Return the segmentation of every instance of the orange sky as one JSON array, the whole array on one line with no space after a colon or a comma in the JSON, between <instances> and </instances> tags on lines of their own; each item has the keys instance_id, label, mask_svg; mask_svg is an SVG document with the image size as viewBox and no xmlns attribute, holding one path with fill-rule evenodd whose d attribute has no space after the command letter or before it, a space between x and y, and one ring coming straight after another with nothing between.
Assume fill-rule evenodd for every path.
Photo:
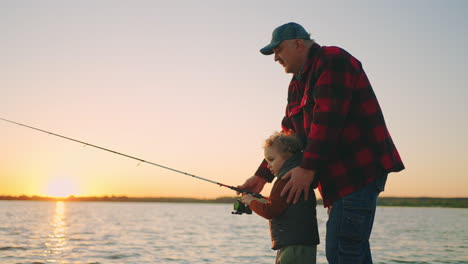
<instances>
[{"instance_id":1,"label":"orange sky","mask_svg":"<svg viewBox=\"0 0 468 264\"><path fill-rule=\"evenodd\" d=\"M279 129L284 110L290 76L270 57L263 56L257 51L270 41L271 32L276 26L293 20L302 24L319 44L341 46L361 60L379 99L391 134L407 167L403 172L390 175L384 196L468 197L468 164L466 156L468 127L465 116L468 80L465 66L468 56L466 2L434 3L422 6L410 3L399 8L392 3L359 2L351 4L304 1L300 10L293 6L268 6L258 3L187 2L183 7L175 3L148 2L139 7L122 0L112 7L84 2L79 8L72 3L61 3L45 8L41 3L0 2L0 46L1 90L0 117L11 119L122 152L229 185L238 185L254 173L263 156L262 143L271 133ZM178 196L204 198L235 195L233 191L183 175L132 160L0 121L0 195L77 195ZM268 195L270 184L263 192Z\"/></svg>"}]
</instances>

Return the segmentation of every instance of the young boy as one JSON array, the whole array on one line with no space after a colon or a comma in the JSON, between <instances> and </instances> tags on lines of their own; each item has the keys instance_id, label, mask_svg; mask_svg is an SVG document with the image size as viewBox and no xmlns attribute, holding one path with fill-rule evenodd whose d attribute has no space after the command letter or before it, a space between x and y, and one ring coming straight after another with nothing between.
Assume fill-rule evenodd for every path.
<instances>
[{"instance_id":1,"label":"young boy","mask_svg":"<svg viewBox=\"0 0 468 264\"><path fill-rule=\"evenodd\" d=\"M269 220L272 242L272 249L277 250L276 264L309 264L316 263L316 250L319 239L316 215L316 200L313 188L310 188L309 198L305 202L302 196L297 204L288 204L285 197L279 196L282 190L289 179L285 180L281 178L290 170L300 165L302 157L301 145L298 139L293 136L280 133L275 133L265 141L264 152L265 158L268 163L268 167L277 178L272 188L270 196L267 201L258 199L249 194L242 196L242 202L250 206L251 210L259 215Z\"/></svg>"}]
</instances>

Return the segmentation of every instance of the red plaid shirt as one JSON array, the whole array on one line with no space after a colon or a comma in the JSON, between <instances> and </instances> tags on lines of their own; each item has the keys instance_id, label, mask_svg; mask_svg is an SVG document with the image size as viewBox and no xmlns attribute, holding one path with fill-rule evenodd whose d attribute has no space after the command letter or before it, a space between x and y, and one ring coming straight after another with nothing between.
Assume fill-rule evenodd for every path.
<instances>
[{"instance_id":1,"label":"red plaid shirt","mask_svg":"<svg viewBox=\"0 0 468 264\"><path fill-rule=\"evenodd\" d=\"M304 156L300 166L305 169L314 170L319 181L319 189L325 206L327 207L340 198L362 188L383 173L396 172L403 170L404 166L386 126L382 112L371 85L359 61L343 49L336 47L324 47L314 44L310 49L308 58L300 73L294 75L290 83L288 93L288 103L286 107L286 114L282 122L283 131L291 130L302 140L304 149ZM255 174L271 181L273 177L264 160Z\"/></svg>"}]
</instances>

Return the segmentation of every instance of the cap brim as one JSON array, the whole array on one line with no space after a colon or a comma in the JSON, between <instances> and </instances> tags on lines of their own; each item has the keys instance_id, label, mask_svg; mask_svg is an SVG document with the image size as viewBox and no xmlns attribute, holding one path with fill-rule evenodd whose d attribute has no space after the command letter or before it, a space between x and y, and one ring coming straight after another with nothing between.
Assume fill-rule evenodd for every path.
<instances>
[{"instance_id":1,"label":"cap brim","mask_svg":"<svg viewBox=\"0 0 468 264\"><path fill-rule=\"evenodd\" d=\"M273 50L275 48L282 42L280 41L276 41L278 42L273 42L261 49L260 48L260 52L264 55L270 55L274 53Z\"/></svg>"}]
</instances>

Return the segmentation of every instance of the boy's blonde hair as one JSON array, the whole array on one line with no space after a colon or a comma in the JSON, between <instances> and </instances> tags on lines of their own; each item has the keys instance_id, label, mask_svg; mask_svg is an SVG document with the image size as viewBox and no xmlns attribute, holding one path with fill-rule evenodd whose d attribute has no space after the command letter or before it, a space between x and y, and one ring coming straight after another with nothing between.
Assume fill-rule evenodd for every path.
<instances>
[{"instance_id":1,"label":"boy's blonde hair","mask_svg":"<svg viewBox=\"0 0 468 264\"><path fill-rule=\"evenodd\" d=\"M275 132L275 133L271 135L268 139L265 140L264 148L274 146L280 154L284 154L289 153L294 154L298 153L302 151L302 148L299 139L295 136L291 134L287 134L280 132Z\"/></svg>"}]
</instances>

